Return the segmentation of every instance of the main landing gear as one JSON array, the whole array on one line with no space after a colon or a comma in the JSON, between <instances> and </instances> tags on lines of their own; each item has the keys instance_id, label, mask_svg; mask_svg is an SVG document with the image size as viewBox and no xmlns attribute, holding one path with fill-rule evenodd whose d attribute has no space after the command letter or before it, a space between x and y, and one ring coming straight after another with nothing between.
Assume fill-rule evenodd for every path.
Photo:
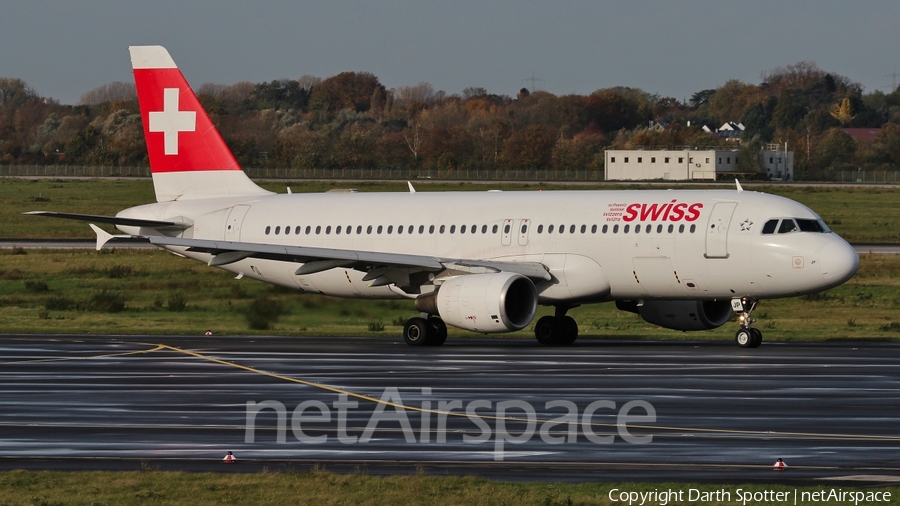
<instances>
[{"instance_id":1,"label":"main landing gear","mask_svg":"<svg viewBox=\"0 0 900 506\"><path fill-rule=\"evenodd\" d=\"M423 314L423 317L412 318L407 321L404 326L403 336L406 343L411 346L440 346L446 341L447 335L447 325L439 318Z\"/></svg>"},{"instance_id":2,"label":"main landing gear","mask_svg":"<svg viewBox=\"0 0 900 506\"><path fill-rule=\"evenodd\" d=\"M751 327L756 320L751 318L751 314L758 301L754 299L748 299L732 299L732 307L739 312L739 321L741 328L736 332L735 339L738 346L742 348L756 348L760 346L762 342L762 332L758 329Z\"/></svg>"},{"instance_id":3,"label":"main landing gear","mask_svg":"<svg viewBox=\"0 0 900 506\"><path fill-rule=\"evenodd\" d=\"M563 306L557 306L554 316L545 316L539 319L535 326L535 336L539 343L546 346L559 345L571 345L576 341L578 334L578 327L576 321L571 317L565 314L570 307Z\"/></svg>"}]
</instances>

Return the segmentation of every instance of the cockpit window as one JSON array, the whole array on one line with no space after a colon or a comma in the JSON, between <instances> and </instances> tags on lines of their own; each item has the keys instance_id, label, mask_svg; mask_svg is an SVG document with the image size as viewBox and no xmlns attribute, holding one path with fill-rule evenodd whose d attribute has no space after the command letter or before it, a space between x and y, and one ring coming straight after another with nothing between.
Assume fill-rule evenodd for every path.
<instances>
[{"instance_id":1,"label":"cockpit window","mask_svg":"<svg viewBox=\"0 0 900 506\"><path fill-rule=\"evenodd\" d=\"M793 219L783 219L779 227L778 232L780 234L790 233L798 230L797 226Z\"/></svg>"},{"instance_id":2,"label":"cockpit window","mask_svg":"<svg viewBox=\"0 0 900 506\"><path fill-rule=\"evenodd\" d=\"M762 233L767 235L772 234L776 231L777 225L779 220L775 219L766 222L762 229Z\"/></svg>"},{"instance_id":3,"label":"cockpit window","mask_svg":"<svg viewBox=\"0 0 900 506\"><path fill-rule=\"evenodd\" d=\"M831 231L827 226L822 220L804 219L796 219L797 223L801 231L804 232L827 233Z\"/></svg>"}]
</instances>

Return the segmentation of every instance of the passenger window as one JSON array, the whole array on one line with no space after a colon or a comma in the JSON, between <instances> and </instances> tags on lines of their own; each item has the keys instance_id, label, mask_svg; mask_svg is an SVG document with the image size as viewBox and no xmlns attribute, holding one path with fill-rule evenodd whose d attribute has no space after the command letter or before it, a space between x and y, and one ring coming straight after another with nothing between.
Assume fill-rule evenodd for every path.
<instances>
[{"instance_id":1,"label":"passenger window","mask_svg":"<svg viewBox=\"0 0 900 506\"><path fill-rule=\"evenodd\" d=\"M379 225L376 230L377 234L381 234L383 230L383 226L381 225Z\"/></svg>"},{"instance_id":2,"label":"passenger window","mask_svg":"<svg viewBox=\"0 0 900 506\"><path fill-rule=\"evenodd\" d=\"M433 234L435 230L435 226L434 225L430 225L429 228L429 234Z\"/></svg>"},{"instance_id":3,"label":"passenger window","mask_svg":"<svg viewBox=\"0 0 900 506\"><path fill-rule=\"evenodd\" d=\"M690 227L690 233L694 233L696 230L696 225L694 224L693 223Z\"/></svg>"},{"instance_id":4,"label":"passenger window","mask_svg":"<svg viewBox=\"0 0 900 506\"><path fill-rule=\"evenodd\" d=\"M639 224L638 223L635 227L635 232L638 233L641 231L641 225Z\"/></svg>"},{"instance_id":5,"label":"passenger window","mask_svg":"<svg viewBox=\"0 0 900 506\"><path fill-rule=\"evenodd\" d=\"M623 229L623 233L629 233L630 225L625 225Z\"/></svg>"},{"instance_id":6,"label":"passenger window","mask_svg":"<svg viewBox=\"0 0 900 506\"><path fill-rule=\"evenodd\" d=\"M336 235L340 235L342 228L341 226L337 226L337 227L335 231Z\"/></svg>"},{"instance_id":7,"label":"passenger window","mask_svg":"<svg viewBox=\"0 0 900 506\"><path fill-rule=\"evenodd\" d=\"M570 225L569 233L575 233L576 226L574 225Z\"/></svg>"},{"instance_id":8,"label":"passenger window","mask_svg":"<svg viewBox=\"0 0 900 506\"><path fill-rule=\"evenodd\" d=\"M420 235L424 233L424 225L420 225L418 229L418 232Z\"/></svg>"},{"instance_id":9,"label":"passenger window","mask_svg":"<svg viewBox=\"0 0 900 506\"><path fill-rule=\"evenodd\" d=\"M560 234L565 233L565 225L560 225L558 231Z\"/></svg>"},{"instance_id":10,"label":"passenger window","mask_svg":"<svg viewBox=\"0 0 900 506\"><path fill-rule=\"evenodd\" d=\"M586 225L582 225L580 231L582 234L586 233Z\"/></svg>"},{"instance_id":11,"label":"passenger window","mask_svg":"<svg viewBox=\"0 0 900 506\"><path fill-rule=\"evenodd\" d=\"M295 235L299 235L301 232L301 226L296 226L295 229Z\"/></svg>"},{"instance_id":12,"label":"passenger window","mask_svg":"<svg viewBox=\"0 0 900 506\"><path fill-rule=\"evenodd\" d=\"M487 232L487 225L483 225L481 231L482 234L486 234Z\"/></svg>"},{"instance_id":13,"label":"passenger window","mask_svg":"<svg viewBox=\"0 0 900 506\"><path fill-rule=\"evenodd\" d=\"M548 228L548 233L553 233L554 229L554 225L549 225Z\"/></svg>"},{"instance_id":14,"label":"passenger window","mask_svg":"<svg viewBox=\"0 0 900 506\"><path fill-rule=\"evenodd\" d=\"M441 225L439 230L440 234L443 234L445 231L445 225Z\"/></svg>"},{"instance_id":15,"label":"passenger window","mask_svg":"<svg viewBox=\"0 0 900 506\"><path fill-rule=\"evenodd\" d=\"M397 232L398 234L402 234L404 230L404 227L402 226L398 226L397 228Z\"/></svg>"},{"instance_id":16,"label":"passenger window","mask_svg":"<svg viewBox=\"0 0 900 506\"><path fill-rule=\"evenodd\" d=\"M281 228L280 226L276 226L275 231L275 235L281 234L280 233Z\"/></svg>"},{"instance_id":17,"label":"passenger window","mask_svg":"<svg viewBox=\"0 0 900 506\"><path fill-rule=\"evenodd\" d=\"M392 234L393 230L393 226L392 225L387 227L387 234Z\"/></svg>"},{"instance_id":18,"label":"passenger window","mask_svg":"<svg viewBox=\"0 0 900 506\"><path fill-rule=\"evenodd\" d=\"M466 225L462 225L460 229L460 233L463 234L465 233L467 228Z\"/></svg>"},{"instance_id":19,"label":"passenger window","mask_svg":"<svg viewBox=\"0 0 900 506\"><path fill-rule=\"evenodd\" d=\"M525 234L527 231L527 225L524 225L524 223L521 227L521 234Z\"/></svg>"},{"instance_id":20,"label":"passenger window","mask_svg":"<svg viewBox=\"0 0 900 506\"><path fill-rule=\"evenodd\" d=\"M373 227L370 225L368 225L366 230L367 234L371 234L372 232Z\"/></svg>"},{"instance_id":21,"label":"passenger window","mask_svg":"<svg viewBox=\"0 0 900 506\"><path fill-rule=\"evenodd\" d=\"M492 228L492 233L496 234L498 231L498 225L494 224Z\"/></svg>"},{"instance_id":22,"label":"passenger window","mask_svg":"<svg viewBox=\"0 0 900 506\"><path fill-rule=\"evenodd\" d=\"M451 225L450 228L450 234L451 234L455 233L456 227L455 225Z\"/></svg>"},{"instance_id":23,"label":"passenger window","mask_svg":"<svg viewBox=\"0 0 900 506\"><path fill-rule=\"evenodd\" d=\"M326 229L326 234L330 234L331 232L332 227L331 226L327 226Z\"/></svg>"},{"instance_id":24,"label":"passenger window","mask_svg":"<svg viewBox=\"0 0 900 506\"><path fill-rule=\"evenodd\" d=\"M619 225L617 224L615 225L614 225L613 229L613 233L617 233L619 228Z\"/></svg>"},{"instance_id":25,"label":"passenger window","mask_svg":"<svg viewBox=\"0 0 900 506\"><path fill-rule=\"evenodd\" d=\"M321 232L321 226L317 226L315 230L316 235L319 235Z\"/></svg>"},{"instance_id":26,"label":"passenger window","mask_svg":"<svg viewBox=\"0 0 900 506\"><path fill-rule=\"evenodd\" d=\"M543 225L539 225L537 228L537 233L540 234L542 233L543 229Z\"/></svg>"},{"instance_id":27,"label":"passenger window","mask_svg":"<svg viewBox=\"0 0 900 506\"><path fill-rule=\"evenodd\" d=\"M359 235L361 235L362 231L362 226L357 226L356 233Z\"/></svg>"},{"instance_id":28,"label":"passenger window","mask_svg":"<svg viewBox=\"0 0 900 506\"><path fill-rule=\"evenodd\" d=\"M271 226L267 226L265 229L265 234L268 235L270 234L271 230Z\"/></svg>"},{"instance_id":29,"label":"passenger window","mask_svg":"<svg viewBox=\"0 0 900 506\"><path fill-rule=\"evenodd\" d=\"M604 224L602 228L602 233L605 234L608 232L608 225L606 224Z\"/></svg>"},{"instance_id":30,"label":"passenger window","mask_svg":"<svg viewBox=\"0 0 900 506\"><path fill-rule=\"evenodd\" d=\"M673 233L674 229L674 225L670 224L668 226L668 233Z\"/></svg>"},{"instance_id":31,"label":"passenger window","mask_svg":"<svg viewBox=\"0 0 900 506\"><path fill-rule=\"evenodd\" d=\"M591 233L594 234L597 232L597 226L595 223L591 228Z\"/></svg>"},{"instance_id":32,"label":"passenger window","mask_svg":"<svg viewBox=\"0 0 900 506\"><path fill-rule=\"evenodd\" d=\"M286 226L285 229L285 235L290 235L291 231L291 227L290 226Z\"/></svg>"},{"instance_id":33,"label":"passenger window","mask_svg":"<svg viewBox=\"0 0 900 506\"><path fill-rule=\"evenodd\" d=\"M414 226L413 225L409 225L407 231L408 234L412 234L414 230Z\"/></svg>"},{"instance_id":34,"label":"passenger window","mask_svg":"<svg viewBox=\"0 0 900 506\"><path fill-rule=\"evenodd\" d=\"M766 222L763 226L761 234L767 235L775 233L777 226L779 220L773 219Z\"/></svg>"},{"instance_id":35,"label":"passenger window","mask_svg":"<svg viewBox=\"0 0 900 506\"><path fill-rule=\"evenodd\" d=\"M780 234L790 233L798 230L795 222L791 218L782 220L778 230L779 235Z\"/></svg>"},{"instance_id":36,"label":"passenger window","mask_svg":"<svg viewBox=\"0 0 900 506\"><path fill-rule=\"evenodd\" d=\"M470 231L471 229L471 233L474 234L477 232L477 225L472 225Z\"/></svg>"},{"instance_id":37,"label":"passenger window","mask_svg":"<svg viewBox=\"0 0 900 506\"><path fill-rule=\"evenodd\" d=\"M685 224L681 224L680 226L679 224L679 233L684 233L685 226L683 225Z\"/></svg>"},{"instance_id":38,"label":"passenger window","mask_svg":"<svg viewBox=\"0 0 900 506\"><path fill-rule=\"evenodd\" d=\"M661 233L663 228L662 224L659 224L657 227L657 233Z\"/></svg>"}]
</instances>

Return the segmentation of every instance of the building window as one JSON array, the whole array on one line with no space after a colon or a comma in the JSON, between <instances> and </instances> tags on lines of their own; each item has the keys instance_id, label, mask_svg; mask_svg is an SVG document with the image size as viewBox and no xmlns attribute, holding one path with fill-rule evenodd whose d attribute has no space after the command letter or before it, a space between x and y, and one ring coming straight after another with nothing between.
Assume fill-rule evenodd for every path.
<instances>
[{"instance_id":1,"label":"building window","mask_svg":"<svg viewBox=\"0 0 900 506\"><path fill-rule=\"evenodd\" d=\"M718 162L720 164L724 163L722 161L722 157L719 157Z\"/></svg>"},{"instance_id":2,"label":"building window","mask_svg":"<svg viewBox=\"0 0 900 506\"><path fill-rule=\"evenodd\" d=\"M655 157L651 157L651 163L656 163L656 159Z\"/></svg>"},{"instance_id":3,"label":"building window","mask_svg":"<svg viewBox=\"0 0 900 506\"><path fill-rule=\"evenodd\" d=\"M670 159L669 157L665 157L664 159L664 163L668 164L669 162L670 164Z\"/></svg>"},{"instance_id":4,"label":"building window","mask_svg":"<svg viewBox=\"0 0 900 506\"><path fill-rule=\"evenodd\" d=\"M678 163L680 164L684 163L684 159L683 157L679 157L678 159Z\"/></svg>"},{"instance_id":5,"label":"building window","mask_svg":"<svg viewBox=\"0 0 900 506\"><path fill-rule=\"evenodd\" d=\"M731 164L731 158L729 157L726 158L728 164Z\"/></svg>"},{"instance_id":6,"label":"building window","mask_svg":"<svg viewBox=\"0 0 900 506\"><path fill-rule=\"evenodd\" d=\"M739 157L735 157L735 164L739 164Z\"/></svg>"},{"instance_id":7,"label":"building window","mask_svg":"<svg viewBox=\"0 0 900 506\"><path fill-rule=\"evenodd\" d=\"M769 158L769 162L770 164L774 163L774 158L772 157Z\"/></svg>"},{"instance_id":8,"label":"building window","mask_svg":"<svg viewBox=\"0 0 900 506\"><path fill-rule=\"evenodd\" d=\"M615 159L616 160L614 156L610 158L610 163L615 163Z\"/></svg>"},{"instance_id":9,"label":"building window","mask_svg":"<svg viewBox=\"0 0 900 506\"><path fill-rule=\"evenodd\" d=\"M628 163L629 161L629 157L624 157L624 163Z\"/></svg>"},{"instance_id":10,"label":"building window","mask_svg":"<svg viewBox=\"0 0 900 506\"><path fill-rule=\"evenodd\" d=\"M710 158L707 157L705 160L705 163L708 164L710 163Z\"/></svg>"},{"instance_id":11,"label":"building window","mask_svg":"<svg viewBox=\"0 0 900 506\"><path fill-rule=\"evenodd\" d=\"M638 157L637 159L637 163L642 163L642 157Z\"/></svg>"}]
</instances>

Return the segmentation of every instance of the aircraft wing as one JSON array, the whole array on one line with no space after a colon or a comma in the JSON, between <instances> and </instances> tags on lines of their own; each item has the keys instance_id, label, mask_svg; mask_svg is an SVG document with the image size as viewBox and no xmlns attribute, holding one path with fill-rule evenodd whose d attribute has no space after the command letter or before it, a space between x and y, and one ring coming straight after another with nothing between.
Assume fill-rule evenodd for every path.
<instances>
[{"instance_id":1,"label":"aircraft wing","mask_svg":"<svg viewBox=\"0 0 900 506\"><path fill-rule=\"evenodd\" d=\"M456 271L461 273L514 272L533 279L552 280L548 271L542 264L535 262L509 262L484 260L440 258L431 256L295 246L152 236L148 238L153 245L185 247L190 251L214 254L208 265L215 266L226 265L247 258L257 258L305 264L296 269L297 275L310 274L338 267L348 267L368 272L364 280L377 284L384 281L395 282L400 277L408 277L410 272L431 272ZM398 271L403 271L401 276L396 275Z\"/></svg>"}]
</instances>

